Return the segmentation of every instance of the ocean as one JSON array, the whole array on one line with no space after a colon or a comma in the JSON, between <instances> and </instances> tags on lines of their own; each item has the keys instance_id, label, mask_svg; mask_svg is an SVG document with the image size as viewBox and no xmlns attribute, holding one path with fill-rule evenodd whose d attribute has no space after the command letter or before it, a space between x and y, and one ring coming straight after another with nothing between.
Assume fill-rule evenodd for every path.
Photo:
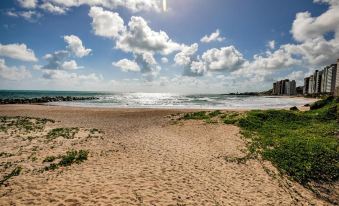
<instances>
[{"instance_id":1,"label":"ocean","mask_svg":"<svg viewBox=\"0 0 339 206\"><path fill-rule=\"evenodd\" d=\"M186 109L262 109L287 108L295 106L301 106L311 102L311 100L302 98L279 97L265 96L250 96L236 95L214 94L183 94L161 93L121 93L99 92L60 91L26 91L2 90L0 93L0 99L13 98L33 98L47 96L51 97L58 96L97 97L100 99L68 102L59 102L45 103L49 105L75 106L80 107L92 107L115 108L163 108Z\"/></svg>"}]
</instances>

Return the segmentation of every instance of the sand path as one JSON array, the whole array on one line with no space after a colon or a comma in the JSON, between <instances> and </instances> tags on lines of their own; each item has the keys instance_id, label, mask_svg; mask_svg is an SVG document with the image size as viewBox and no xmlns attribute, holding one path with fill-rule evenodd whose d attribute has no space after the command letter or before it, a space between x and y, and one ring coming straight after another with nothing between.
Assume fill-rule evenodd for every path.
<instances>
[{"instance_id":1,"label":"sand path","mask_svg":"<svg viewBox=\"0 0 339 206\"><path fill-rule=\"evenodd\" d=\"M0 196L0 205L309 205L313 204L320 205L325 204L320 200L316 199L311 193L297 185L292 185L293 189L267 173L260 162L252 159L245 164L239 164L225 161L223 157L242 157L245 146L237 127L217 124L208 124L196 121L188 121L173 125L166 115L178 112L169 110L119 110L34 106L20 106L0 106L0 115L26 115L36 117L45 117L57 120L61 126L67 126L94 127L105 131L104 139L88 146L91 154L89 160L79 165L75 165L65 169L41 174L24 174L14 178L10 182L9 186L0 188L5 195Z\"/></svg>"}]
</instances>

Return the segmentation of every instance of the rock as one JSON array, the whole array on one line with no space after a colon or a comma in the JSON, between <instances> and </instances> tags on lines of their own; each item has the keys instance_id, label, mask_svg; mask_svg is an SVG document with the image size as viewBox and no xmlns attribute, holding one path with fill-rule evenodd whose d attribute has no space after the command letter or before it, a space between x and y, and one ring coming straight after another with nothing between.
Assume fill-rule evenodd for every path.
<instances>
[{"instance_id":1,"label":"rock","mask_svg":"<svg viewBox=\"0 0 339 206\"><path fill-rule=\"evenodd\" d=\"M299 109L295 106L293 107L291 107L290 110L293 111L299 111Z\"/></svg>"},{"instance_id":2,"label":"rock","mask_svg":"<svg viewBox=\"0 0 339 206\"><path fill-rule=\"evenodd\" d=\"M46 97L34 98L30 98L32 99L27 98L15 99L0 99L0 104L31 104L46 103L51 102L68 101L66 102L73 101L78 101L91 100L95 100L100 98L94 97L75 97L69 96L65 97L63 96L49 97L45 96Z\"/></svg>"}]
</instances>

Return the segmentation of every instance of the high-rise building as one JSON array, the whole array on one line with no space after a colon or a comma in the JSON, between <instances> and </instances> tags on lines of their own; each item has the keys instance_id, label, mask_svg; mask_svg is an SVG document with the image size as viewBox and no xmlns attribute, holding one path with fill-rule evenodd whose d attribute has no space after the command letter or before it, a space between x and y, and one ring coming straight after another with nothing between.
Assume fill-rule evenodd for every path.
<instances>
[{"instance_id":1,"label":"high-rise building","mask_svg":"<svg viewBox=\"0 0 339 206\"><path fill-rule=\"evenodd\" d=\"M321 93L333 93L334 91L334 84L335 76L334 71L335 73L337 64L333 64L329 66L326 66L323 71L321 85Z\"/></svg>"},{"instance_id":2,"label":"high-rise building","mask_svg":"<svg viewBox=\"0 0 339 206\"><path fill-rule=\"evenodd\" d=\"M335 86L333 86L334 96L339 96L339 59L337 59L337 63L333 73L334 74L333 77L333 83L331 83Z\"/></svg>"},{"instance_id":3,"label":"high-rise building","mask_svg":"<svg viewBox=\"0 0 339 206\"><path fill-rule=\"evenodd\" d=\"M309 78L309 83L308 94L314 94L314 90L315 86L313 85L315 85L314 80L314 75L311 75Z\"/></svg>"},{"instance_id":4,"label":"high-rise building","mask_svg":"<svg viewBox=\"0 0 339 206\"><path fill-rule=\"evenodd\" d=\"M315 78L315 93L317 94L321 93L321 89L322 81L321 83L323 72L324 71L317 71L316 69Z\"/></svg>"},{"instance_id":5,"label":"high-rise building","mask_svg":"<svg viewBox=\"0 0 339 206\"><path fill-rule=\"evenodd\" d=\"M336 64L334 64L327 66L322 70L321 71L315 70L315 72L311 76L304 79L304 89L303 93L306 94L334 94L335 96L339 96L339 59L338 59Z\"/></svg>"},{"instance_id":6,"label":"high-rise building","mask_svg":"<svg viewBox=\"0 0 339 206\"><path fill-rule=\"evenodd\" d=\"M309 94L309 87L310 77L306 77L305 79L304 77L304 81L303 94L305 95Z\"/></svg>"},{"instance_id":7,"label":"high-rise building","mask_svg":"<svg viewBox=\"0 0 339 206\"><path fill-rule=\"evenodd\" d=\"M275 95L288 95L286 96L296 95L296 84L295 80L290 81L289 79L284 79L286 80L281 80L274 83L273 84L273 89L272 94Z\"/></svg>"},{"instance_id":8,"label":"high-rise building","mask_svg":"<svg viewBox=\"0 0 339 206\"><path fill-rule=\"evenodd\" d=\"M297 94L296 87L296 82L297 81L293 80L291 81L290 82L290 88L289 93L290 91L290 96L296 95Z\"/></svg>"}]
</instances>

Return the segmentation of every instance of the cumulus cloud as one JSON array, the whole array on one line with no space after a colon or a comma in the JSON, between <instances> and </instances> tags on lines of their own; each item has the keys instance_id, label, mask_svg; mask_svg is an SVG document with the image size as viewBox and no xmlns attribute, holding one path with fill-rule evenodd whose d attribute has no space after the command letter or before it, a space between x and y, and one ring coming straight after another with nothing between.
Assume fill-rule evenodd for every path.
<instances>
[{"instance_id":1,"label":"cumulus cloud","mask_svg":"<svg viewBox=\"0 0 339 206\"><path fill-rule=\"evenodd\" d=\"M169 61L167 57L163 57L162 56L161 61L163 64L167 64Z\"/></svg>"},{"instance_id":2,"label":"cumulus cloud","mask_svg":"<svg viewBox=\"0 0 339 206\"><path fill-rule=\"evenodd\" d=\"M291 32L293 36L296 40L300 42L304 42L308 40L322 36L328 32L335 32L338 36L339 28L338 24L339 20L339 2L336 0L315 0L315 2L329 3L330 5L329 9L318 17L312 17L310 12L306 11L307 12L301 12L296 14L296 19L294 20Z\"/></svg>"},{"instance_id":3,"label":"cumulus cloud","mask_svg":"<svg viewBox=\"0 0 339 206\"><path fill-rule=\"evenodd\" d=\"M267 43L267 47L272 50L275 49L276 42L274 41L276 40L272 40Z\"/></svg>"},{"instance_id":4,"label":"cumulus cloud","mask_svg":"<svg viewBox=\"0 0 339 206\"><path fill-rule=\"evenodd\" d=\"M13 17L19 17L23 18L28 21L31 22L36 22L41 16L42 18L42 14L38 12L29 10L30 11L15 11L14 10L6 12L7 15Z\"/></svg>"},{"instance_id":5,"label":"cumulus cloud","mask_svg":"<svg viewBox=\"0 0 339 206\"><path fill-rule=\"evenodd\" d=\"M196 43L189 46L187 46L183 48L181 52L177 53L174 58L174 62L178 65L185 66L189 66L192 62L195 54L198 50L198 44Z\"/></svg>"},{"instance_id":6,"label":"cumulus cloud","mask_svg":"<svg viewBox=\"0 0 339 206\"><path fill-rule=\"evenodd\" d=\"M125 72L140 72L141 70L138 64L134 61L132 61L127 59L123 59L117 62L113 62L112 65L119 68L120 69Z\"/></svg>"},{"instance_id":7,"label":"cumulus cloud","mask_svg":"<svg viewBox=\"0 0 339 206\"><path fill-rule=\"evenodd\" d=\"M37 60L36 55L35 57L34 51L28 48L27 47L25 44L10 44L4 45L0 44L0 56L7 57L23 61L34 62L38 61Z\"/></svg>"},{"instance_id":8,"label":"cumulus cloud","mask_svg":"<svg viewBox=\"0 0 339 206\"><path fill-rule=\"evenodd\" d=\"M242 67L242 66L245 62L246 61L241 53L233 46L229 46L227 47L223 47L219 49L215 48L209 50L202 54L202 60L205 64L208 70L213 71L233 71L238 69Z\"/></svg>"},{"instance_id":9,"label":"cumulus cloud","mask_svg":"<svg viewBox=\"0 0 339 206\"><path fill-rule=\"evenodd\" d=\"M63 64L67 59L69 56L69 52L64 50L60 50L62 51L57 51L51 54L47 54L42 58L48 62L44 67L43 65L42 69L53 70L62 70L63 68Z\"/></svg>"},{"instance_id":10,"label":"cumulus cloud","mask_svg":"<svg viewBox=\"0 0 339 206\"><path fill-rule=\"evenodd\" d=\"M70 56L69 52L64 50L59 50L61 51L57 51L51 54L47 54L42 58L47 61L47 64L44 66L40 68L43 70L74 70L84 68L82 67L77 65L77 62L74 60L68 60L69 56Z\"/></svg>"},{"instance_id":11,"label":"cumulus cloud","mask_svg":"<svg viewBox=\"0 0 339 206\"><path fill-rule=\"evenodd\" d=\"M40 5L40 8L53 14L59 14L57 15L64 14L68 11L68 8L66 7L64 7L52 4L51 2L45 2Z\"/></svg>"},{"instance_id":12,"label":"cumulus cloud","mask_svg":"<svg viewBox=\"0 0 339 206\"><path fill-rule=\"evenodd\" d=\"M17 1L20 5L21 7L29 9L35 8L37 5L37 0L17 0Z\"/></svg>"},{"instance_id":13,"label":"cumulus cloud","mask_svg":"<svg viewBox=\"0 0 339 206\"><path fill-rule=\"evenodd\" d=\"M152 30L148 25L148 23L141 17L137 17L133 16L128 24L128 29L119 36L116 43L116 47L126 52L131 52L135 53L140 54L147 52L155 53L159 53L167 55L182 48L182 45L179 44L170 39L166 32L162 31L157 32Z\"/></svg>"},{"instance_id":14,"label":"cumulus cloud","mask_svg":"<svg viewBox=\"0 0 339 206\"><path fill-rule=\"evenodd\" d=\"M45 3L49 3L51 9L51 7L57 8L56 7L64 9L66 11L70 8L74 7L78 7L83 5L94 6L99 6L108 9L125 8L133 12L146 11L154 11L158 12L161 11L160 2L159 0L45 0L44 4ZM47 9L47 11L53 11L48 9Z\"/></svg>"},{"instance_id":15,"label":"cumulus cloud","mask_svg":"<svg viewBox=\"0 0 339 206\"><path fill-rule=\"evenodd\" d=\"M83 81L99 81L103 79L103 77L101 76L96 75L98 74L92 73L87 75L81 74L83 75L80 75L76 73L70 73L66 71L60 70L43 70L43 78L51 80L58 80L67 82L71 82L75 83Z\"/></svg>"},{"instance_id":16,"label":"cumulus cloud","mask_svg":"<svg viewBox=\"0 0 339 206\"><path fill-rule=\"evenodd\" d=\"M0 59L0 77L8 80L12 80L17 81L22 80L27 78L31 78L31 73L24 67L16 68L18 67L8 67L4 59Z\"/></svg>"},{"instance_id":17,"label":"cumulus cloud","mask_svg":"<svg viewBox=\"0 0 339 206\"><path fill-rule=\"evenodd\" d=\"M200 41L204 43L209 43L215 41L221 42L225 40L225 37L221 37L220 34L220 32L218 28L216 31L209 35L210 36L205 35Z\"/></svg>"},{"instance_id":18,"label":"cumulus cloud","mask_svg":"<svg viewBox=\"0 0 339 206\"><path fill-rule=\"evenodd\" d=\"M64 70L74 70L84 68L79 66L78 66L76 61L74 60L69 60L71 61L66 61L62 63L61 68Z\"/></svg>"},{"instance_id":19,"label":"cumulus cloud","mask_svg":"<svg viewBox=\"0 0 339 206\"><path fill-rule=\"evenodd\" d=\"M141 54L136 54L136 60L135 60L140 67L141 70L140 70L143 76L147 81L151 81L156 77L157 77L161 68L158 64L154 57L152 53L146 53L148 52Z\"/></svg>"},{"instance_id":20,"label":"cumulus cloud","mask_svg":"<svg viewBox=\"0 0 339 206\"><path fill-rule=\"evenodd\" d=\"M125 31L124 20L120 17L118 13L113 12L104 10L100 7L91 7L89 14L89 15L92 19L92 27L94 31L95 34L99 36L111 38L115 38L119 36L123 32Z\"/></svg>"},{"instance_id":21,"label":"cumulus cloud","mask_svg":"<svg viewBox=\"0 0 339 206\"><path fill-rule=\"evenodd\" d=\"M82 57L89 55L92 50L91 49L87 49L84 47L82 42L80 38L74 35L70 35L68 36L64 36L64 39L67 44L68 44L67 48L76 56L81 58Z\"/></svg>"}]
</instances>

